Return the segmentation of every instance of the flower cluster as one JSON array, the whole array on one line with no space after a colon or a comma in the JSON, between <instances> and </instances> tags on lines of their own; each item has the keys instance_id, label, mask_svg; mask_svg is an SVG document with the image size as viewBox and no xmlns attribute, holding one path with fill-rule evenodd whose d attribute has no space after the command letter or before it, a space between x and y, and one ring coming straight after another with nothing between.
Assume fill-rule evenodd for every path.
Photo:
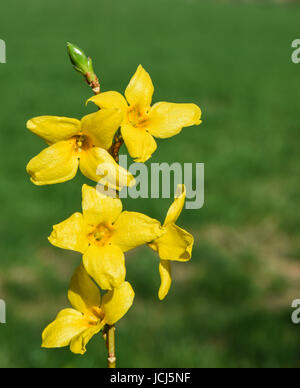
<instances>
[{"instance_id":1,"label":"flower cluster","mask_svg":"<svg viewBox=\"0 0 300 388\"><path fill-rule=\"evenodd\" d=\"M54 226L49 239L50 243L57 247L82 253L82 262L73 275L69 288L68 297L72 307L61 311L56 318L44 331L42 337L42 346L48 348L69 346L73 353L84 354L89 340L108 325L113 325L125 315L133 303L134 293L132 286L126 281L125 253L139 246L146 245L158 254L161 283L158 295L162 301L168 293L172 282L171 271L171 261L185 262L191 259L194 240L191 234L179 227L176 223L183 209L186 195L184 185L179 185L175 199L168 212L163 225L157 220L140 213L124 211L121 199L103 193L91 186L82 185L82 212L75 213L66 220ZM125 91L126 100L119 92L110 91L97 94L89 100L101 108L96 112L86 116L80 120L64 117L44 116L34 118L28 121L27 128L46 141L49 146L29 162L27 169L33 183L37 185L45 185L65 182L75 177L79 168L86 177L109 188L119 191L125 186L133 186L135 182L134 177L127 171L118 165L117 159L112 151L116 138L124 140L129 153L137 162L146 162L158 147L154 138L167 138L179 134L183 128L201 123L201 109L193 104L178 104L163 102L151 105L154 88L149 74L140 65ZM104 294L101 299L100 289Z\"/></svg>"}]
</instances>

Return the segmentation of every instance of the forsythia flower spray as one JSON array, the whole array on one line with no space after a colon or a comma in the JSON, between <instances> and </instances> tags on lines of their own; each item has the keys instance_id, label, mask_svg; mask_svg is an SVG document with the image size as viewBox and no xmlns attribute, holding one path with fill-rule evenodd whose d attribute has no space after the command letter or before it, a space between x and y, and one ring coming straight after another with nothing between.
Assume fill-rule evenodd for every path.
<instances>
[{"instance_id":1,"label":"forsythia flower spray","mask_svg":"<svg viewBox=\"0 0 300 388\"><path fill-rule=\"evenodd\" d=\"M176 223L184 206L186 194L184 185L179 185L175 199L168 211L163 225L158 221L143 214L124 210L119 196L110 193L118 193L124 186L131 187L135 185L135 178L118 164L120 147L125 143L131 157L137 162L145 163L157 149L155 138L168 138L180 133L184 127L201 124L201 110L197 105L160 102L151 106L154 88L151 78L140 64L125 92L125 97L116 91L101 92L98 78L94 72L91 58L86 57L82 50L69 43L68 50L71 61L75 69L83 75L95 94L87 101L95 104L99 110L84 117L80 120L66 117L46 116L37 117L28 121L27 128L35 134L44 139L48 146L28 163L27 170L34 185L47 185L65 182L74 178L79 169L86 178L98 183L97 188L86 185L82 186L82 211L75 213L65 220L55 225L49 239L50 243L57 247L82 253L82 263L75 271L69 286L68 297L71 307L60 311L55 320L46 327L42 335L42 346L46 348L56 348L68 346L73 353L82 354L86 353L86 346L92 337L102 331L108 350L108 367L116 368L115 338L115 325L129 310L134 300L134 292L132 287L126 280L125 253L139 246L146 245L157 253L160 259L159 268L161 283L158 294L160 301L165 298L171 286L171 261L187 262L191 259L194 240L191 234L179 227Z\"/></svg>"}]
</instances>

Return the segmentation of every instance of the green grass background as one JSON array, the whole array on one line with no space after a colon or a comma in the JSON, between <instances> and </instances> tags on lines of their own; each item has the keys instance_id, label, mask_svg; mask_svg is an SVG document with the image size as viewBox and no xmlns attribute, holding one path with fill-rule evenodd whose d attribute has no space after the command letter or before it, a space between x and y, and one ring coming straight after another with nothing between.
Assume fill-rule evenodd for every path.
<instances>
[{"instance_id":1,"label":"green grass background","mask_svg":"<svg viewBox=\"0 0 300 388\"><path fill-rule=\"evenodd\" d=\"M66 184L39 188L31 184L25 170L26 163L44 147L43 142L25 129L26 120L37 115L59 115L78 117L92 111L94 107L84 108L84 101L92 94L69 64L65 48L67 40L76 43L92 56L104 90L123 90L140 62L151 74L155 87L155 101L196 102L203 110L204 125L183 130L179 136L161 142L151 162L205 162L205 207L200 210L183 212L179 224L197 237L191 263L174 265L174 283L170 294L164 302L158 302L158 259L152 251L142 248L127 255L127 276L136 291L135 304L117 328L117 354L119 367L298 367L300 362L300 327L291 323L291 301L300 297L299 141L300 67L291 62L291 42L299 36L299 4L225 2L190 0L119 0L63 1L28 0L0 2L0 37L7 42L7 64L0 64L1 109L0 122L0 239L0 297L7 302L7 325L0 325L0 367L105 367L105 350L100 335L91 341L85 357L73 355L66 349L44 350L40 348L41 332L61 308L67 307L66 292L71 274L80 261L80 255L54 248L46 241L52 226L80 209L80 185L87 180L81 176ZM124 200L124 206L163 220L170 200Z\"/></svg>"}]
</instances>

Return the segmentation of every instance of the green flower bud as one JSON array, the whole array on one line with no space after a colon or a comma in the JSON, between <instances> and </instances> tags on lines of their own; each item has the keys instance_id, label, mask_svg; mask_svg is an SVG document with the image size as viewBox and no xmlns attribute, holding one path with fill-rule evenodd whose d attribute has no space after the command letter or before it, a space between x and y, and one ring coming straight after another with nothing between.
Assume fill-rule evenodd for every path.
<instances>
[{"instance_id":1,"label":"green flower bud","mask_svg":"<svg viewBox=\"0 0 300 388\"><path fill-rule=\"evenodd\" d=\"M67 47L69 56L72 64L73 64L74 69L84 76L88 78L90 82L94 80L96 76L94 72L91 58L86 56L86 54L77 46L71 43L67 43Z\"/></svg>"},{"instance_id":2,"label":"green flower bud","mask_svg":"<svg viewBox=\"0 0 300 388\"><path fill-rule=\"evenodd\" d=\"M100 86L99 81L95 73L93 68L92 59L85 54L79 47L71 43L67 43L67 47L69 56L75 70L81 74L85 77L86 81L92 88L95 94L100 93Z\"/></svg>"}]
</instances>

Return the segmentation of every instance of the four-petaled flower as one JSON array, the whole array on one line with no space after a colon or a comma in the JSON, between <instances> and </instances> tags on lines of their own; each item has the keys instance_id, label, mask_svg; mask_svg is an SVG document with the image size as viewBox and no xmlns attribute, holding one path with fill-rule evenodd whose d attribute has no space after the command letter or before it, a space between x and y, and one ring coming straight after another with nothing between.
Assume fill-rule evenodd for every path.
<instances>
[{"instance_id":1,"label":"four-petaled flower","mask_svg":"<svg viewBox=\"0 0 300 388\"><path fill-rule=\"evenodd\" d=\"M182 128L201 124L201 110L196 104L181 104L162 102L157 103L151 107L152 98L154 91L154 87L151 78L141 65L140 65L131 80L125 92L126 99L119 93L112 91L102 93L92 97L87 101L91 101L101 108L109 108L114 107L123 112L123 118L121 128L122 135L130 155L134 158L136 162L146 162L156 150L157 146L154 137L159 138L169 138L180 133Z\"/></svg>"},{"instance_id":2,"label":"four-petaled flower","mask_svg":"<svg viewBox=\"0 0 300 388\"><path fill-rule=\"evenodd\" d=\"M117 164L113 158L107 151L111 147L115 133L119 127L122 119L122 113L117 109L104 109L83 117L81 121L71 118L51 116L43 116L34 118L28 121L27 128L47 142L49 146L29 162L27 169L33 183L37 185L44 185L64 182L73 179L76 174L79 166L82 173L88 178L118 190L124 186L131 186L135 184L133 176Z\"/></svg>"},{"instance_id":3,"label":"four-petaled flower","mask_svg":"<svg viewBox=\"0 0 300 388\"><path fill-rule=\"evenodd\" d=\"M163 300L168 293L171 286L172 279L171 274L171 261L187 262L191 259L194 240L193 236L189 233L175 224L179 217L183 209L186 196L186 190L184 185L179 185L177 191L175 199L168 212L162 229L163 231L162 235L157 239L148 245L159 254L160 258L159 270L161 279L161 285L159 291L159 299Z\"/></svg>"},{"instance_id":4,"label":"four-petaled flower","mask_svg":"<svg viewBox=\"0 0 300 388\"><path fill-rule=\"evenodd\" d=\"M98 288L89 276L81 264L73 276L71 282L68 294L69 301L74 309L70 308L62 310L51 324L47 326L42 335L42 347L49 348L58 348L68 346L73 353L82 354L86 353L86 346L92 337L101 331L105 324L113 325L125 315L133 303L134 297L134 291L128 282L121 283L120 287L106 293L102 298Z\"/></svg>"},{"instance_id":5,"label":"four-petaled flower","mask_svg":"<svg viewBox=\"0 0 300 388\"><path fill-rule=\"evenodd\" d=\"M82 189L82 205L83 213L76 213L63 222L55 226L49 240L53 245L65 249L77 251L83 254L83 264L86 270L101 288L105 290L120 286L124 282L126 273L124 253L136 247L152 242L165 233L161 228L160 222L141 213L122 211L122 203L120 199L107 196L101 193L91 186L84 185Z\"/></svg>"}]
</instances>

